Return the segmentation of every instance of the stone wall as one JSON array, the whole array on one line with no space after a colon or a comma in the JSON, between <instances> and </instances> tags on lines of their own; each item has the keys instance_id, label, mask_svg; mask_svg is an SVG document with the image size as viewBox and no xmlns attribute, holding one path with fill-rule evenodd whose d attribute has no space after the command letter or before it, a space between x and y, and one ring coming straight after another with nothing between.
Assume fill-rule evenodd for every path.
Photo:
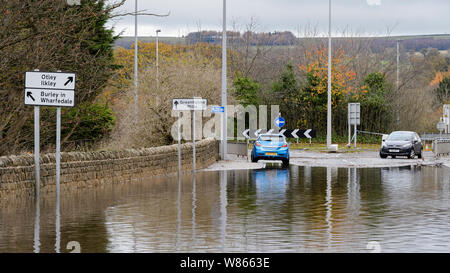
<instances>
[{"instance_id":1,"label":"stone wall","mask_svg":"<svg viewBox=\"0 0 450 273\"><path fill-rule=\"evenodd\" d=\"M116 151L86 152L61 153L61 190L68 186L87 187L109 183L124 182L143 179L153 176L166 175L177 173L178 165L178 154L177 145L132 150ZM16 156L0 157L0 198L18 193L33 195L35 190L35 179L34 156ZM219 143L213 138L196 142L196 168L200 169L208 167L219 159ZM55 191L55 176L56 172L55 163L55 154L46 154L41 156L40 162L41 170L41 191ZM192 170L193 165L192 158L192 143L182 144L182 171Z\"/></svg>"}]
</instances>

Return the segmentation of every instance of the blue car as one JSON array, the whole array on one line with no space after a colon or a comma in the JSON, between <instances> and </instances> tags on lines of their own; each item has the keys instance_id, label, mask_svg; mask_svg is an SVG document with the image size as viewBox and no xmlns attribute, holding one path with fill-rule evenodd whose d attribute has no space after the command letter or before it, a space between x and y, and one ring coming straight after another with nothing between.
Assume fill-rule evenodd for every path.
<instances>
[{"instance_id":1,"label":"blue car","mask_svg":"<svg viewBox=\"0 0 450 273\"><path fill-rule=\"evenodd\" d=\"M260 135L254 144L251 155L252 162L256 162L261 159L266 160L281 160L284 166L289 166L289 146L287 142L285 137L281 134L263 134L265 135Z\"/></svg>"}]
</instances>

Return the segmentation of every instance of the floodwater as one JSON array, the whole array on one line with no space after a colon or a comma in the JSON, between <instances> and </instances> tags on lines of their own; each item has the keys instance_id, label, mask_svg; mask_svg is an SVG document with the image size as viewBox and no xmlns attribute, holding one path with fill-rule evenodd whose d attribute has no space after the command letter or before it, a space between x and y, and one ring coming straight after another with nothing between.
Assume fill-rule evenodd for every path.
<instances>
[{"instance_id":1,"label":"floodwater","mask_svg":"<svg viewBox=\"0 0 450 273\"><path fill-rule=\"evenodd\" d=\"M277 167L260 170L209 172L198 172L195 180L189 173L179 177L148 178L138 182L119 184L62 192L59 212L54 194L42 194L38 205L31 197L14 200L0 200L0 252L208 252L450 252L450 219L449 186L450 170L445 168L417 167L370 169L353 169L319 168L291 166L287 170Z\"/></svg>"}]
</instances>

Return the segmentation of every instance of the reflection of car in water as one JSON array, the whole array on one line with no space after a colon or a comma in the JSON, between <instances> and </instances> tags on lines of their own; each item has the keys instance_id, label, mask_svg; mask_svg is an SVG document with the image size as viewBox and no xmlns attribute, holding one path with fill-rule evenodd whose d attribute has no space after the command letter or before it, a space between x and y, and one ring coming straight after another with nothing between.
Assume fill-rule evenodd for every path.
<instances>
[{"instance_id":1,"label":"reflection of car in water","mask_svg":"<svg viewBox=\"0 0 450 273\"><path fill-rule=\"evenodd\" d=\"M287 142L285 137L281 134L265 134L259 136L254 145L252 150L251 157L252 162L256 162L261 159L266 160L280 160L283 162L283 166L289 166L289 146Z\"/></svg>"},{"instance_id":2,"label":"reflection of car in water","mask_svg":"<svg viewBox=\"0 0 450 273\"><path fill-rule=\"evenodd\" d=\"M264 195L265 193L269 193L277 195L280 194L284 195L288 186L290 178L290 173L289 169L274 168L274 169L253 170L253 179L255 183L257 189L258 195Z\"/></svg>"},{"instance_id":3,"label":"reflection of car in water","mask_svg":"<svg viewBox=\"0 0 450 273\"><path fill-rule=\"evenodd\" d=\"M380 151L380 158L386 158L390 156L395 159L398 156L406 156L411 159L415 158L416 154L420 158L422 158L422 154L423 148L420 137L414 132L401 131L397 131L390 134L387 139L383 140L382 147Z\"/></svg>"}]
</instances>

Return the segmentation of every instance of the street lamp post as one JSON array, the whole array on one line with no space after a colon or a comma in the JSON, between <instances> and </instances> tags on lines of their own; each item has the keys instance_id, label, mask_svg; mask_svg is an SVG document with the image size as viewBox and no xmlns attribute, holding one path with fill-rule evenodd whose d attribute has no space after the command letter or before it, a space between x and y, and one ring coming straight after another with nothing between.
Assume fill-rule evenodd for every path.
<instances>
[{"instance_id":1,"label":"street lamp post","mask_svg":"<svg viewBox=\"0 0 450 273\"><path fill-rule=\"evenodd\" d=\"M399 72L400 54L400 40L397 40L397 45L396 43L397 49L396 68L396 89L397 97L399 94ZM397 125L401 124L400 123L400 116L399 112L400 107L397 107Z\"/></svg>"},{"instance_id":2,"label":"street lamp post","mask_svg":"<svg viewBox=\"0 0 450 273\"><path fill-rule=\"evenodd\" d=\"M227 155L227 36L226 29L227 31L226 22L226 0L223 0L223 23L222 46L222 106L224 107L224 111L222 114L222 153L222 160L225 160Z\"/></svg>"},{"instance_id":3,"label":"street lamp post","mask_svg":"<svg viewBox=\"0 0 450 273\"><path fill-rule=\"evenodd\" d=\"M327 114L327 148L330 149L332 144L331 139L332 130L331 127L332 120L331 111L332 111L331 104L331 79L332 75L331 71L332 61L331 56L332 52L331 33L331 0L329 0L329 27L328 48L328 93Z\"/></svg>"},{"instance_id":4,"label":"street lamp post","mask_svg":"<svg viewBox=\"0 0 450 273\"><path fill-rule=\"evenodd\" d=\"M138 0L135 0L135 42L134 63L134 121L136 126L138 122L138 69L138 22L137 17L138 19Z\"/></svg>"},{"instance_id":5,"label":"street lamp post","mask_svg":"<svg viewBox=\"0 0 450 273\"><path fill-rule=\"evenodd\" d=\"M157 30L156 31L156 79L157 89L159 89L159 38L158 34L162 31L159 29Z\"/></svg>"}]
</instances>

